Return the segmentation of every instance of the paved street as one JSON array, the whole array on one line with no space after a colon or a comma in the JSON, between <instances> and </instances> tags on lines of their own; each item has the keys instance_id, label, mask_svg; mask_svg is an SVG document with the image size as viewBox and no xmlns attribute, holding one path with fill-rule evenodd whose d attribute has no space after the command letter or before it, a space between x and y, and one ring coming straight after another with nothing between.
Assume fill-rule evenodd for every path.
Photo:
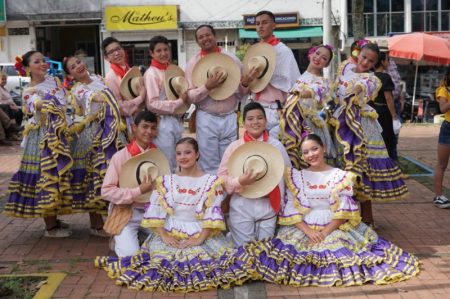
<instances>
[{"instance_id":1,"label":"paved street","mask_svg":"<svg viewBox=\"0 0 450 299\"><path fill-rule=\"evenodd\" d=\"M419 256L422 263L422 270L419 276L409 281L386 286L376 286L370 285L346 288L294 288L262 283L249 283L231 290L214 290L202 293L186 294L174 294L135 292L115 286L103 271L95 269L92 262L96 255L109 255L107 240L90 236L88 214L61 217L74 229L72 237L65 239L52 239L43 237L43 223L42 219L28 220L10 218L0 215L0 274L16 273L65 272L67 275L54 294L53 298L198 298L206 299L217 298L346 298L450 298L450 209L446 210L439 209L433 206L432 177L411 177L407 182L410 192L410 197L402 202L374 204L374 214L378 233L403 248ZM399 147L400 154L416 160L430 168L435 168L437 139L439 127L435 125L422 125L420 126L407 126L402 129ZM21 152L17 143L14 147L0 147L0 206L4 206L4 199L9 179L18 166ZM446 170L445 184L445 193L450 197L450 169Z\"/></svg>"}]
</instances>

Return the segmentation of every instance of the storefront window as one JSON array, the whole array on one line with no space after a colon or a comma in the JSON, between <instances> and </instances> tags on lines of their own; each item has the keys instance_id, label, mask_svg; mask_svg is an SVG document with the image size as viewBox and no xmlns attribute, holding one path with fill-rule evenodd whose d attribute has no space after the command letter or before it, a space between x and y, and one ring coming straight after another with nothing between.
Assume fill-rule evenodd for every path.
<instances>
[{"instance_id":1,"label":"storefront window","mask_svg":"<svg viewBox=\"0 0 450 299\"><path fill-rule=\"evenodd\" d=\"M442 31L446 31L450 30L450 11L445 11L447 12L442 12L442 17L441 15L442 21L441 20Z\"/></svg>"},{"instance_id":2,"label":"storefront window","mask_svg":"<svg viewBox=\"0 0 450 299\"><path fill-rule=\"evenodd\" d=\"M377 34L375 35L382 36L386 35L391 31L390 29L389 14L387 13L381 13L377 14Z\"/></svg>"},{"instance_id":3,"label":"storefront window","mask_svg":"<svg viewBox=\"0 0 450 299\"><path fill-rule=\"evenodd\" d=\"M398 13L392 13L391 16L391 28L390 32L404 32L404 12L400 12Z\"/></svg>"},{"instance_id":4,"label":"storefront window","mask_svg":"<svg viewBox=\"0 0 450 299\"><path fill-rule=\"evenodd\" d=\"M377 11L380 12L389 12L390 10L390 0L378 0L376 1L377 5Z\"/></svg>"}]
</instances>

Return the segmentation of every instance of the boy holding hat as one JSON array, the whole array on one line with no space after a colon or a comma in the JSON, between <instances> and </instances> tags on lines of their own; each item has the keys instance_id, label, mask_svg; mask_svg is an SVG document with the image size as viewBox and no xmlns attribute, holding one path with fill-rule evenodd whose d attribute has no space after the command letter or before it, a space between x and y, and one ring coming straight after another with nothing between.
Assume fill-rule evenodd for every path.
<instances>
[{"instance_id":1,"label":"boy holding hat","mask_svg":"<svg viewBox=\"0 0 450 299\"><path fill-rule=\"evenodd\" d=\"M275 21L275 17L273 13L269 11L261 11L256 14L256 30L260 39L260 43L267 43L273 46L276 53L276 60L275 69L268 85L261 91L256 93L256 100L264 107L267 117L267 129L272 137L278 138L279 130L279 121L278 110L282 109L281 105L285 102L290 89L295 83L300 74L297 63L291 50L283 43L272 34L276 26Z\"/></svg>"},{"instance_id":2,"label":"boy holding hat","mask_svg":"<svg viewBox=\"0 0 450 299\"><path fill-rule=\"evenodd\" d=\"M171 68L177 68L175 65L170 66L171 54L170 43L166 37L162 36L154 36L149 43L149 54L152 58L150 66L144 74L144 79L147 95L145 103L147 109L159 115L160 119L158 134L153 142L162 150L169 159L172 169L176 168L175 153L175 144L182 136L184 129L182 121L182 116L189 106L186 105L188 100L187 91L187 81L186 84L186 89L179 94L176 94L176 99L170 101L169 97L171 90L165 89L165 78L166 72L170 73ZM180 77L184 77L182 70L178 68L182 74Z\"/></svg>"},{"instance_id":3,"label":"boy holding hat","mask_svg":"<svg viewBox=\"0 0 450 299\"><path fill-rule=\"evenodd\" d=\"M200 151L200 158L199 163L202 170L207 173L214 174L216 173L222 157L225 150L231 142L237 139L237 117L235 111L238 102L243 95L248 94L248 86L257 75L257 71L253 70L247 76L243 76L239 73L238 84L229 96L223 99L218 100L210 96L214 91L220 89L226 79L236 79L230 75L225 79L222 72L217 72L208 77L204 84L197 86L193 83L193 70L203 57L215 53L222 53L221 48L217 46L215 31L213 27L209 25L200 25L195 32L196 41L201 49L195 56L188 61L186 68L186 78L189 83L188 99L190 103L196 104L197 108L196 119L196 125L197 139ZM229 56L242 70L242 65L240 61L234 54L228 53L223 53Z\"/></svg>"},{"instance_id":4,"label":"boy holding hat","mask_svg":"<svg viewBox=\"0 0 450 299\"><path fill-rule=\"evenodd\" d=\"M121 177L123 168L129 160L156 147L153 143L153 139L157 133L157 117L154 113L147 111L142 111L136 117L132 129L135 139L130 142L127 146L113 155L105 175L101 192L104 199L111 202L110 207L110 212L105 224L105 230L110 233L114 234L115 247L114 250L119 257L133 255L139 250L138 233L142 217L144 213L144 203L141 203L139 197L150 192L153 186L152 182L155 178L147 176L143 177L139 185L135 187L127 187L119 186L119 181ZM130 177L133 174L125 174ZM147 195L147 199L151 196Z\"/></svg>"},{"instance_id":5,"label":"boy holding hat","mask_svg":"<svg viewBox=\"0 0 450 299\"><path fill-rule=\"evenodd\" d=\"M226 190L231 196L228 224L232 239L235 245L239 246L256 239L260 240L273 235L275 231L277 216L282 202L284 198L285 190L283 179L283 174L285 167L291 167L291 163L287 153L281 142L270 136L266 130L267 121L264 108L258 102L251 102L245 106L243 112L245 133L241 139L235 141L229 145L224 154L217 174L224 179ZM258 159L263 159L263 171L258 171ZM252 148L244 149L249 145L256 145ZM246 161L240 165L235 161ZM249 166L253 161L256 167ZM265 148L258 150L258 146ZM232 175L240 172L240 175Z\"/></svg>"},{"instance_id":6,"label":"boy holding hat","mask_svg":"<svg viewBox=\"0 0 450 299\"><path fill-rule=\"evenodd\" d=\"M121 116L127 120L127 126L130 128L134 116L140 111L145 98L146 93L143 79L140 79L139 86L139 94L131 98L124 98L120 91L120 83L125 75L130 69L126 59L126 55L125 51L118 40L113 37L108 37L103 40L101 45L105 60L110 63L110 69L105 77L106 84L113 93L115 98L118 102Z\"/></svg>"}]
</instances>

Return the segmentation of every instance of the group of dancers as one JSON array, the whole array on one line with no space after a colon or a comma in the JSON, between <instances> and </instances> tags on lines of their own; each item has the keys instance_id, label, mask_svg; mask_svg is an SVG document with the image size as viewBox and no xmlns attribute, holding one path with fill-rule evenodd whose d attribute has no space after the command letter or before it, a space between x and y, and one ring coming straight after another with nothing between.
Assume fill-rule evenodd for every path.
<instances>
[{"instance_id":1,"label":"group of dancers","mask_svg":"<svg viewBox=\"0 0 450 299\"><path fill-rule=\"evenodd\" d=\"M58 219L58 215L85 212L90 213L91 235L105 237L112 235L112 248L118 257L96 257L95 266L106 270L118 285L150 291L198 291L241 284L250 279L295 286L348 286L366 283L386 284L411 278L419 272L419 260L378 235L370 226L373 221L370 208L371 200L396 200L405 197L407 190L397 163L389 158L381 134L376 112L368 104L376 97L381 82L370 72L379 59L379 49L374 43L363 46L355 63L346 62L333 84L322 76L322 71L333 59L334 49L326 44L310 49L308 69L301 76L291 50L273 35L275 22L272 12L262 11L256 14L256 26L260 41L249 49L242 64L233 54L224 52L217 46L214 28L209 25L198 26L194 35L201 50L187 63L186 72L170 64L171 53L168 40L161 35L150 39L151 64L142 78L127 65L125 51L117 39L110 37L102 42L103 55L112 66L105 79L89 73L83 60L73 55L63 60L66 77L75 84L64 87L58 79L47 74L48 66L41 52L31 51L21 56L21 66L31 78L30 86L24 91L23 101L30 118L24 133L24 152L19 170L11 179L5 213L13 217L45 219L45 237L70 237L69 225ZM189 104L196 104L196 139L183 136L182 116ZM237 102L251 94L254 100L243 107L243 137L238 132ZM319 110L331 101L335 102L334 112L323 118ZM144 165L159 168L157 177L139 171ZM68 115L70 105L79 113L76 122ZM226 218L222 210L228 196L229 210ZM128 186L126 178L136 177L136 183ZM361 221L358 202L365 212ZM164 162L169 166L162 172Z\"/></svg>"}]
</instances>

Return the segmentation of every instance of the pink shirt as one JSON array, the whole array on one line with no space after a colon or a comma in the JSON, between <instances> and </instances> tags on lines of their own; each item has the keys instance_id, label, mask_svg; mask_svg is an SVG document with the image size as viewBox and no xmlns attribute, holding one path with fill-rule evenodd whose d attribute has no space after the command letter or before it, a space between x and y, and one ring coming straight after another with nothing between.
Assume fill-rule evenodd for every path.
<instances>
[{"instance_id":1,"label":"pink shirt","mask_svg":"<svg viewBox=\"0 0 450 299\"><path fill-rule=\"evenodd\" d=\"M16 107L16 105L12 99L11 95L10 95L9 91L2 87L0 87L0 104L10 105L11 106Z\"/></svg>"},{"instance_id":2,"label":"pink shirt","mask_svg":"<svg viewBox=\"0 0 450 299\"><path fill-rule=\"evenodd\" d=\"M134 188L119 188L119 175L121 171L124 164L132 157L127 148L125 147L119 151L114 154L107 169L103 182L101 190L102 197L106 200L114 204L132 204L137 207L143 207L144 204L134 202L133 199L141 195L141 192L139 186ZM139 145L141 152L145 152L147 150L143 150Z\"/></svg>"},{"instance_id":3,"label":"pink shirt","mask_svg":"<svg viewBox=\"0 0 450 299\"><path fill-rule=\"evenodd\" d=\"M285 101L287 97L287 93L284 92L274 87L269 83L260 93L257 102L258 102L262 104L270 104L275 103L276 100L279 100L282 105Z\"/></svg>"},{"instance_id":4,"label":"pink shirt","mask_svg":"<svg viewBox=\"0 0 450 299\"><path fill-rule=\"evenodd\" d=\"M193 57L188 61L186 68L185 75L187 80L189 84L189 90L188 92L189 102L197 105L200 110L213 114L221 114L228 113L234 110L239 100L243 95L248 94L249 90L248 88L245 88L240 84L238 89L229 98L219 101L215 100L208 96L208 91L204 85L197 87L195 87L192 81L192 73L195 66L201 58L200 52ZM242 71L242 65L238 58L229 53L221 52L231 57L239 66Z\"/></svg>"},{"instance_id":5,"label":"pink shirt","mask_svg":"<svg viewBox=\"0 0 450 299\"><path fill-rule=\"evenodd\" d=\"M146 107L148 110L160 115L169 115L174 114L175 109L182 106L183 100L180 98L176 100L168 100L167 97L164 86L164 71L157 68L151 65L147 70L144 75L144 80L147 96L145 102Z\"/></svg>"},{"instance_id":6,"label":"pink shirt","mask_svg":"<svg viewBox=\"0 0 450 299\"><path fill-rule=\"evenodd\" d=\"M239 182L239 177L234 177L228 174L228 162L230 157L235 150L240 146L244 144L244 140L245 139L241 138L233 142L228 146L224 153L219 167L217 173L224 181L225 188L227 193L238 193L243 190L243 186ZM282 155L286 166L290 168L291 163L287 153L283 145L277 140L271 137L269 137L268 143L278 148ZM283 181L282 179L279 185L283 189L282 194L284 194L284 188ZM257 140L262 142L263 138L262 135Z\"/></svg>"},{"instance_id":7,"label":"pink shirt","mask_svg":"<svg viewBox=\"0 0 450 299\"><path fill-rule=\"evenodd\" d=\"M126 117L135 115L139 109L139 105L145 100L140 96L139 96L131 100L124 100L120 92L120 86L121 78L115 74L111 68L107 74L106 73L105 80L106 84L109 89L113 92L114 96L118 102L121 116Z\"/></svg>"}]
</instances>

